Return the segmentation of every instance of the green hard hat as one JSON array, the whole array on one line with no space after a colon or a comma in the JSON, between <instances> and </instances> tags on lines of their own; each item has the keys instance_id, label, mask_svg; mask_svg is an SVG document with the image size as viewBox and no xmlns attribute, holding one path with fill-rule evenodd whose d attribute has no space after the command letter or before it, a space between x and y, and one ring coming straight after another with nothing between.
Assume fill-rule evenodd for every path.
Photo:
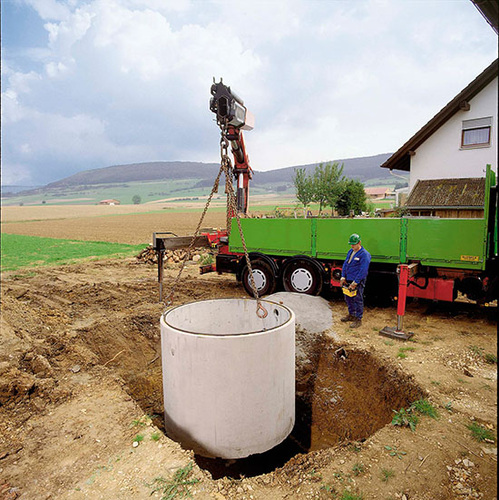
<instances>
[{"instance_id":1,"label":"green hard hat","mask_svg":"<svg viewBox=\"0 0 499 500\"><path fill-rule=\"evenodd\" d=\"M349 245L353 245L358 244L361 240L360 236L358 234L354 233L349 237Z\"/></svg>"}]
</instances>

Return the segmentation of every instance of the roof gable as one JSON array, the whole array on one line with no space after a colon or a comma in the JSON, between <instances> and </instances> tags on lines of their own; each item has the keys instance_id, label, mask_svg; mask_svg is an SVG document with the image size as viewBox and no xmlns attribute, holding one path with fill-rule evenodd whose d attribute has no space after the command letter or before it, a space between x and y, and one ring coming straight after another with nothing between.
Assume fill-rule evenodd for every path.
<instances>
[{"instance_id":1,"label":"roof gable","mask_svg":"<svg viewBox=\"0 0 499 500\"><path fill-rule=\"evenodd\" d=\"M410 171L410 158L412 153L437 130L445 123L466 104L498 76L498 58L488 67L425 125L395 153L386 161L380 167L399 170Z\"/></svg>"},{"instance_id":2,"label":"roof gable","mask_svg":"<svg viewBox=\"0 0 499 500\"><path fill-rule=\"evenodd\" d=\"M485 178L457 178L452 179L436 179L418 180L406 202L405 207L410 208L424 208L428 207L437 208L483 208L485 197Z\"/></svg>"},{"instance_id":3,"label":"roof gable","mask_svg":"<svg viewBox=\"0 0 499 500\"><path fill-rule=\"evenodd\" d=\"M495 0L471 0L475 6L490 25L497 35L499 33L499 3Z\"/></svg>"}]
</instances>

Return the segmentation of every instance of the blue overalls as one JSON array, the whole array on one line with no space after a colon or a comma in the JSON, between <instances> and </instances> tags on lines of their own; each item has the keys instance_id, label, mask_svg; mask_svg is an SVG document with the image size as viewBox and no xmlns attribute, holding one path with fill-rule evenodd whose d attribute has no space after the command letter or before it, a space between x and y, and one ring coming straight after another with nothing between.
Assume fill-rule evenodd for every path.
<instances>
[{"instance_id":1,"label":"blue overalls","mask_svg":"<svg viewBox=\"0 0 499 500\"><path fill-rule=\"evenodd\" d=\"M347 305L349 314L361 320L363 316L363 308L364 306L363 295L365 283L367 277L371 256L369 252L362 246L355 254L349 263L350 257L353 252L352 248L348 251L342 270L342 276L345 277L348 285L353 281L358 284L356 288L357 292L356 296L351 297L344 295Z\"/></svg>"}]
</instances>

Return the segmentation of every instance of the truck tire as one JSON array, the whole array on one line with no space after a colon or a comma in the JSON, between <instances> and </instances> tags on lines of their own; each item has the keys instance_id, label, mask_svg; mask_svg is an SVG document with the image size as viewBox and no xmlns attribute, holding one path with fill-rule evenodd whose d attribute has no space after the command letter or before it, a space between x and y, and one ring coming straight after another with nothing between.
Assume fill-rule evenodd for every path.
<instances>
[{"instance_id":1,"label":"truck tire","mask_svg":"<svg viewBox=\"0 0 499 500\"><path fill-rule=\"evenodd\" d=\"M253 276L259 296L273 294L276 288L277 282L274 272L270 265L262 259L251 260ZM254 294L249 277L249 270L247 265L245 265L241 276L241 280L245 290L250 296L254 296Z\"/></svg>"},{"instance_id":2,"label":"truck tire","mask_svg":"<svg viewBox=\"0 0 499 500\"><path fill-rule=\"evenodd\" d=\"M284 289L289 292L301 293L311 295L318 295L322 292L323 277L319 266L313 260L302 258L297 258L288 262L284 267L282 276Z\"/></svg>"}]
</instances>

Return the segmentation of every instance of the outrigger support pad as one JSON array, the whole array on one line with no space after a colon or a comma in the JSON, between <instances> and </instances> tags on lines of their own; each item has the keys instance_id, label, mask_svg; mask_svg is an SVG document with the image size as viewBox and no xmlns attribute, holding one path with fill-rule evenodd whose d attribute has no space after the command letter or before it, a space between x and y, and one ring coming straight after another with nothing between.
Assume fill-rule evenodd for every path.
<instances>
[{"instance_id":1,"label":"outrigger support pad","mask_svg":"<svg viewBox=\"0 0 499 500\"><path fill-rule=\"evenodd\" d=\"M408 340L415 334L412 332L406 332L398 330L397 329L396 327L389 327L387 326L380 330L379 334L385 336L396 339L401 340Z\"/></svg>"}]
</instances>

